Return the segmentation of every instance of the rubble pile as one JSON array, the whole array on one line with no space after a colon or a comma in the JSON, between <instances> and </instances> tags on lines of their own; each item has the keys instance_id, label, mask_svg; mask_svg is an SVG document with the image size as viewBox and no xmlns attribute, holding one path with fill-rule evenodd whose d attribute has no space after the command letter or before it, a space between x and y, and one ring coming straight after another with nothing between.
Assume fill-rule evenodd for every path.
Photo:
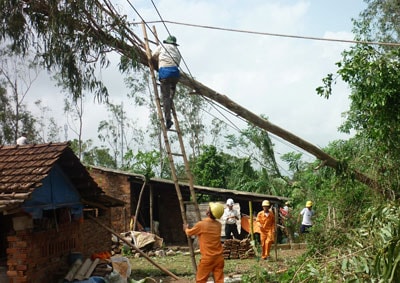
<instances>
[{"instance_id":1,"label":"rubble pile","mask_svg":"<svg viewBox=\"0 0 400 283\"><path fill-rule=\"evenodd\" d=\"M126 241L130 242L134 245L149 257L158 257L173 256L182 253L186 253L186 249L182 247L174 247L168 248L163 247L163 239L154 234L143 232L129 231L131 232L127 232L121 233L121 237ZM137 258L142 256L139 252L117 237L113 236L112 239L111 254L114 255L131 256Z\"/></svg>"},{"instance_id":2,"label":"rubble pile","mask_svg":"<svg viewBox=\"0 0 400 283\"><path fill-rule=\"evenodd\" d=\"M131 231L127 231L129 232L124 232L120 234L121 238L128 242L133 244L139 249L143 251L156 250L162 248L163 244L163 239L156 235L151 233L145 232ZM111 251L112 255L116 254L131 255L135 251L132 249L122 241L115 236L112 236L112 242Z\"/></svg>"},{"instance_id":3,"label":"rubble pile","mask_svg":"<svg viewBox=\"0 0 400 283\"><path fill-rule=\"evenodd\" d=\"M122 280L123 278L128 279L131 273L131 267L128 258L123 257L119 256L109 257L109 253L107 253L107 258L100 258L106 256L106 252L102 253L94 254L91 257L84 260L83 257L76 259L70 267L67 273L64 277L63 282L72 282L76 283L85 282L124 282L122 281L113 281L110 279L117 279Z\"/></svg>"},{"instance_id":4,"label":"rubble pile","mask_svg":"<svg viewBox=\"0 0 400 283\"><path fill-rule=\"evenodd\" d=\"M235 239L229 239L224 241L223 250L223 255L225 259L242 259L253 258L255 257L255 253L253 247L251 246L250 239L245 239L241 240Z\"/></svg>"}]
</instances>

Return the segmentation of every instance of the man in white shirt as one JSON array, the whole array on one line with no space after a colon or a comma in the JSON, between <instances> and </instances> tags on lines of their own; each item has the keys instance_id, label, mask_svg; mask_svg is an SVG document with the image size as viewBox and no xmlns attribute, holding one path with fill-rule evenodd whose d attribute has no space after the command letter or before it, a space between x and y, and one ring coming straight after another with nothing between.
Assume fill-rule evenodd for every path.
<instances>
[{"instance_id":1,"label":"man in white shirt","mask_svg":"<svg viewBox=\"0 0 400 283\"><path fill-rule=\"evenodd\" d=\"M234 203L233 199L229 198L231 199L228 199L226 204L227 206L224 211L222 218L225 222L225 235L226 239L232 239L232 233L235 239L239 239L239 235L236 222L239 220L239 212L235 209L233 209Z\"/></svg>"},{"instance_id":2,"label":"man in white shirt","mask_svg":"<svg viewBox=\"0 0 400 283\"><path fill-rule=\"evenodd\" d=\"M176 42L176 37L171 35L167 39L163 41L163 45L160 44L155 50L152 57L158 61L159 70L158 70L160 85L161 83L161 89L165 120L166 120L166 128L169 130L173 123L171 119L171 111L172 101L174 97L176 89L176 85L179 79L180 75L179 66L181 59L181 55L177 47L178 45Z\"/></svg>"},{"instance_id":3,"label":"man in white shirt","mask_svg":"<svg viewBox=\"0 0 400 283\"><path fill-rule=\"evenodd\" d=\"M302 221L300 229L300 232L301 234L308 233L313 224L312 219L315 213L312 209L313 204L312 201L307 201L306 203L306 207L300 212L299 217L302 216Z\"/></svg>"}]
</instances>

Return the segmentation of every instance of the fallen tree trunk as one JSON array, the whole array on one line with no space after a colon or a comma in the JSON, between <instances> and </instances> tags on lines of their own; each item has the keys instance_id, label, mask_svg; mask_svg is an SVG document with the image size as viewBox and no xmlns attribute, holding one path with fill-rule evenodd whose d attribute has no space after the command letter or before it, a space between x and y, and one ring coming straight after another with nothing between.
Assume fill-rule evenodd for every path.
<instances>
[{"instance_id":1,"label":"fallen tree trunk","mask_svg":"<svg viewBox=\"0 0 400 283\"><path fill-rule=\"evenodd\" d=\"M205 96L219 103L239 116L243 118L250 123L275 135L308 152L313 155L318 159L324 162L324 164L335 169L338 169L339 162L337 160L314 145L287 131L271 123L264 118L251 112L228 98L227 96L220 94L197 81L183 73L179 82L193 89L197 94ZM379 184L374 180L355 170L353 172L355 179L374 189L379 189Z\"/></svg>"},{"instance_id":2,"label":"fallen tree trunk","mask_svg":"<svg viewBox=\"0 0 400 283\"><path fill-rule=\"evenodd\" d=\"M67 21L63 21L63 23L68 23L68 30L73 29L89 35L120 54L129 58L133 61L148 67L148 61L143 41L131 30L129 26L120 25L106 26L96 22L97 18L83 10L83 15L87 17L87 21L77 21L74 17ZM182 72L180 82L184 85L195 90L197 94L207 97L212 100L217 102L252 124L273 134L310 153L320 160L326 165L335 169L339 169L339 162L334 158L312 144L281 128L275 125L235 103L226 96L219 93L207 87L186 74ZM54 7L46 1L32 1L24 0L25 5L29 15L33 15L38 14L47 17L52 14ZM121 17L109 1L94 0L98 9L117 22L120 22ZM378 182L356 170L352 170L351 172L355 179L376 190L380 189ZM152 64L156 66L157 61Z\"/></svg>"}]
</instances>

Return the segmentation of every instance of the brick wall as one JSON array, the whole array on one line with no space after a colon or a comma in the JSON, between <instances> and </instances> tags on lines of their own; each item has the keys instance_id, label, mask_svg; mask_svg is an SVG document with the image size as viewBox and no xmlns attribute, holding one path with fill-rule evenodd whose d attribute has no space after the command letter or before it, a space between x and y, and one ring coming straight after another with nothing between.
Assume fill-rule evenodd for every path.
<instances>
[{"instance_id":1,"label":"brick wall","mask_svg":"<svg viewBox=\"0 0 400 283\"><path fill-rule=\"evenodd\" d=\"M111 218L112 228L117 232L129 231L129 221L131 213L131 209L136 209L136 203L135 201L138 197L142 186L139 184L134 184L132 188L127 175L120 173L108 172L94 168L88 170L92 177L103 190L106 194L121 200L126 203L124 208L113 208L111 211ZM161 236L166 244L183 244L188 242L182 228L182 220L179 203L174 185L153 184L154 193L153 198L154 212L153 216L155 221L159 221L159 231ZM142 216L147 223L143 223L141 218L138 219L144 226L149 227L149 190L145 190L142 200L141 206Z\"/></svg>"},{"instance_id":2,"label":"brick wall","mask_svg":"<svg viewBox=\"0 0 400 283\"><path fill-rule=\"evenodd\" d=\"M123 174L118 174L111 172L106 172L93 168L88 169L91 176L103 191L108 195L118 199L125 202L125 207L111 208L111 228L118 232L128 231L131 213L131 194L130 183L127 176Z\"/></svg>"},{"instance_id":3,"label":"brick wall","mask_svg":"<svg viewBox=\"0 0 400 283\"><path fill-rule=\"evenodd\" d=\"M111 250L111 233L89 219L86 219L82 222L75 221L65 224L60 224L57 229L52 229L38 232L34 232L30 229L17 231L12 235L7 237L8 248L7 249L7 264L8 268L7 275L11 283L48 283L55 282L66 274L69 267L68 258L71 252L79 252L83 254L84 258L90 257L92 253ZM110 226L110 213L108 209L102 213L98 220L108 227Z\"/></svg>"},{"instance_id":4,"label":"brick wall","mask_svg":"<svg viewBox=\"0 0 400 283\"><path fill-rule=\"evenodd\" d=\"M84 258L88 258L94 253L106 251L110 251L112 243L111 240L111 233L109 232L98 224L93 221L89 219L85 219L81 227L80 232L82 236L82 246L83 246L81 251L84 257ZM106 226L110 228L110 210L102 212L105 213L97 218L97 219Z\"/></svg>"},{"instance_id":5,"label":"brick wall","mask_svg":"<svg viewBox=\"0 0 400 283\"><path fill-rule=\"evenodd\" d=\"M71 251L79 251L81 248L81 239L79 233L79 223L73 222L68 224L59 225L58 230L54 229L38 232L34 232L31 230L26 230L16 231L14 235L7 237L8 244L7 253L7 261L8 269L7 274L11 283L35 283L52 282L59 271L68 268L67 261L68 256Z\"/></svg>"}]
</instances>

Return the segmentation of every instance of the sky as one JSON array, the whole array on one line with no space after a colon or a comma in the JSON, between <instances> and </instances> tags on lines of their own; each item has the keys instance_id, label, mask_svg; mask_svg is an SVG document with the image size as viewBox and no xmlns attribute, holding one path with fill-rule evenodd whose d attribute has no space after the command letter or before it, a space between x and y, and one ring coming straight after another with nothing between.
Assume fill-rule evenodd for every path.
<instances>
[{"instance_id":1,"label":"sky","mask_svg":"<svg viewBox=\"0 0 400 283\"><path fill-rule=\"evenodd\" d=\"M321 148L336 139L347 139L351 137L337 131L343 120L342 113L348 110L350 89L339 81L333 89L333 96L328 100L317 95L315 89L322 84L322 78L327 74L336 71L335 63L341 59L341 52L352 45L347 43L320 41L232 32L170 24L166 24L170 33L176 36L184 62L180 64L183 71L189 73L198 81L221 94L225 95L251 112L267 116L270 122ZM363 0L248 0L153 0L162 18L168 21L266 33L336 39L353 39L351 18L356 18L365 7ZM140 125L146 125L148 118L140 113L125 97L127 90L114 62L111 67L98 73L109 89L112 103L120 103L123 99L125 108ZM39 98L61 117L63 96L50 80L48 74L42 74L31 90L29 104ZM143 19L148 22L161 20L151 0L128 1L133 5L140 15L135 12L126 0L113 0L114 4L134 22ZM98 122L106 118L104 107L95 102L89 97L85 115L84 139L96 139ZM297 150L280 139L273 137L277 155ZM154 24L160 39L164 39L169 35L163 24ZM141 25L134 32L142 37ZM75 138L72 132L68 130L68 139ZM112 61L117 62L117 56L113 56Z\"/></svg>"}]
</instances>

